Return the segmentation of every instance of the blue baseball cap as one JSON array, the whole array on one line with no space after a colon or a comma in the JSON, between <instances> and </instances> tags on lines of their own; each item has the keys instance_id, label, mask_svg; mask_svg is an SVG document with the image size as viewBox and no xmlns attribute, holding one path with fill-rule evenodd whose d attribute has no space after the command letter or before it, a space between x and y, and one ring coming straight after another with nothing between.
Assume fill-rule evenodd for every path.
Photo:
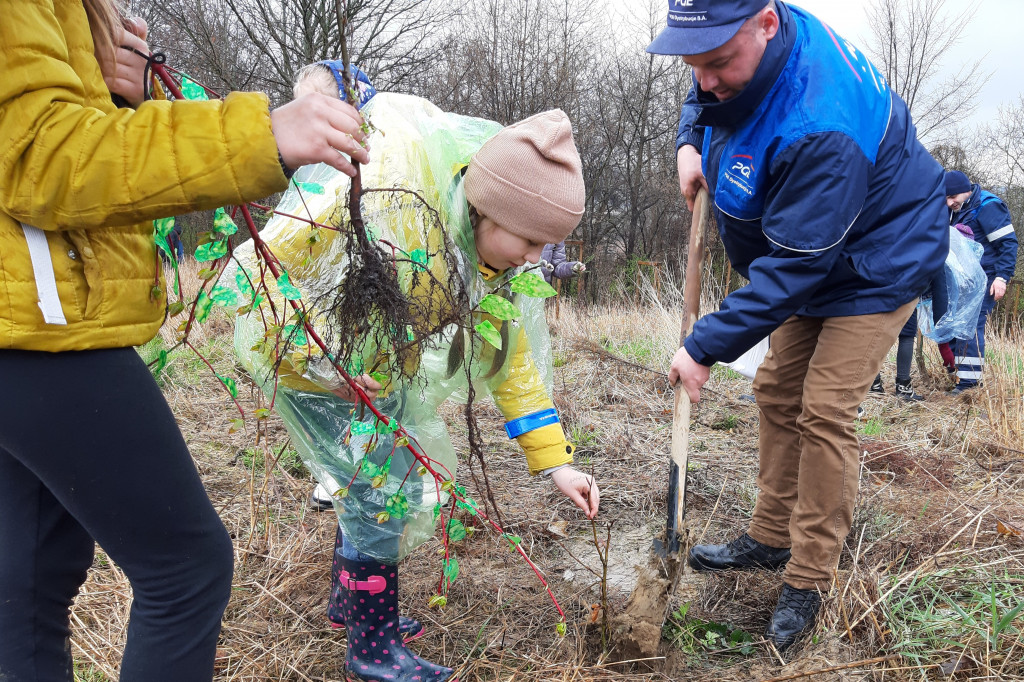
<instances>
[{"instance_id":1,"label":"blue baseball cap","mask_svg":"<svg viewBox=\"0 0 1024 682\"><path fill-rule=\"evenodd\" d=\"M686 55L701 54L715 49L724 44L736 34L745 21L767 6L769 0L668 0L668 12L667 25L646 49L647 53L666 55Z\"/></svg>"}]
</instances>

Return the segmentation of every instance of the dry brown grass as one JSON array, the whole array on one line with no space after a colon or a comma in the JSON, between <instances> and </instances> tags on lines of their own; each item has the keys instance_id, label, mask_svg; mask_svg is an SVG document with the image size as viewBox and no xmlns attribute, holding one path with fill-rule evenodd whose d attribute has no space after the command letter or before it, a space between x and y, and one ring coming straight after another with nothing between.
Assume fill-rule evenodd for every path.
<instances>
[{"instance_id":1,"label":"dry brown grass","mask_svg":"<svg viewBox=\"0 0 1024 682\"><path fill-rule=\"evenodd\" d=\"M442 612L425 607L439 573L438 543L428 543L403 564L403 610L426 623L427 635L413 645L421 655L459 667L461 680L717 680L764 679L799 674L810 680L914 680L942 678L942 664L959 679L1024 680L1024 616L993 641L983 627L958 631L922 652L907 647L924 629L909 619L914 613L957 616L947 605L926 605L932 587L965 609L972 606L969 587L984 591L997 582L1024 594L1024 538L1012 533L1024 526L1024 361L1018 336L992 340L986 387L967 400L945 396L938 356L927 356L926 403L907 407L891 398L868 401L863 436L862 486L857 515L836 579L814 631L784 661L761 644L748 657L710 648L647 663L623 662L601 651L599 625L591 624L601 567L593 541L593 529L547 481L528 478L521 456L502 435L498 411L482 405L480 419L489 443L488 472L506 529L522 537L524 546L546 574L569 619L568 636L555 635L556 612L528 568L484 530L460 546L461 573ZM175 356L163 384L209 492L236 543L236 577L218 652L217 681L343 680L344 633L328 629L324 613L335 524L333 514L311 513L304 504L311 482L278 469L246 468L245 448L280 449L288 436L273 418L259 444L252 431L228 434L229 420L237 414L217 380L184 353ZM672 399L662 372L678 343L679 305L664 282L659 304L649 292L641 305L578 308L563 300L558 321L552 319L556 399L583 466L593 470L603 490L598 536L612 523L608 607L620 608L629 593L634 564L645 562L652 535L663 526ZM688 522L695 538L718 541L746 528L755 495L757 406L736 399L750 385L729 372L715 370L692 426ZM82 680L116 679L131 593L124 575L100 554L74 609L74 649ZM675 599L692 603L688 616L728 624L760 638L779 590L778 576L759 573L685 577ZM230 323L223 317L198 341L220 372L237 377L243 406L251 410L256 396L230 359ZM455 406L449 414L457 447L466 438ZM807 675L848 663L858 666Z\"/></svg>"}]
</instances>

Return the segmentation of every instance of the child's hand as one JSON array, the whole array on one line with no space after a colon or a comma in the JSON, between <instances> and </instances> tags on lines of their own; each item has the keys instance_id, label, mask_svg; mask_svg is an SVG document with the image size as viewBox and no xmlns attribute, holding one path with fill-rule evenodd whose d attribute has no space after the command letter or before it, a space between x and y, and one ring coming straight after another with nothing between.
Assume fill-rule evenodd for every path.
<instances>
[{"instance_id":1,"label":"child's hand","mask_svg":"<svg viewBox=\"0 0 1024 682\"><path fill-rule=\"evenodd\" d=\"M556 470L550 474L551 478L560 491L572 500L580 509L584 511L589 519L595 518L599 508L600 494L599 489L592 477L569 466L567 466Z\"/></svg>"},{"instance_id":2,"label":"child's hand","mask_svg":"<svg viewBox=\"0 0 1024 682\"><path fill-rule=\"evenodd\" d=\"M380 390L383 388L381 384L368 375L365 374L355 379L355 382L361 387L371 402L376 398ZM344 383L341 387L332 391L336 395L344 400L355 403L357 395L348 383Z\"/></svg>"},{"instance_id":3,"label":"child's hand","mask_svg":"<svg viewBox=\"0 0 1024 682\"><path fill-rule=\"evenodd\" d=\"M150 54L150 49L145 40L148 28L142 19L131 19L127 29L122 29L115 37L115 44L113 54L104 56L100 63L103 79L111 93L120 96L135 108L144 101L146 90L144 79L146 58L128 48L132 48L146 55Z\"/></svg>"}]
</instances>

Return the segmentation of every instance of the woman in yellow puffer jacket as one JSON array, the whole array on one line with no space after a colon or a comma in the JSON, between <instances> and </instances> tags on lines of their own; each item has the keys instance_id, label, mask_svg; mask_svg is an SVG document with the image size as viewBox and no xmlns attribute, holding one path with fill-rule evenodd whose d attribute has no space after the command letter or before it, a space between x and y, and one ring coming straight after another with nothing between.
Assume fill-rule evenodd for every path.
<instances>
[{"instance_id":1,"label":"woman in yellow puffer jacket","mask_svg":"<svg viewBox=\"0 0 1024 682\"><path fill-rule=\"evenodd\" d=\"M185 682L211 679L220 620L230 592L233 553L230 539L204 491L180 431L155 382L132 346L152 339L163 320L166 301L151 219L262 197L285 188L288 169L323 161L346 173L355 172L342 152L367 163L357 111L333 98L310 95L271 112L264 94L238 92L222 102L144 101L145 26L121 20L112 0L4 0L0 6L0 474L0 680L72 681L68 611L91 563L95 541L126 572L135 593L119 679ZM111 102L115 94L131 105L120 109Z\"/></svg>"}]
</instances>

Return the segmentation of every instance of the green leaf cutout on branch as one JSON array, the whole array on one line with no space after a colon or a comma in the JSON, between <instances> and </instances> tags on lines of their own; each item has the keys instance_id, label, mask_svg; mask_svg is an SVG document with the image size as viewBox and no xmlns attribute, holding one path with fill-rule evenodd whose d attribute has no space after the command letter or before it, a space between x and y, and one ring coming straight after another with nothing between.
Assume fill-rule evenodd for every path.
<instances>
[{"instance_id":1,"label":"green leaf cutout on branch","mask_svg":"<svg viewBox=\"0 0 1024 682\"><path fill-rule=\"evenodd\" d=\"M302 191L319 195L324 194L324 188L321 184L313 182L307 182L297 181L293 179L292 181L294 185Z\"/></svg>"},{"instance_id":2,"label":"green leaf cutout on branch","mask_svg":"<svg viewBox=\"0 0 1024 682\"><path fill-rule=\"evenodd\" d=\"M232 218L227 213L223 207L215 209L213 228L213 232L225 236L230 236L237 233L238 229Z\"/></svg>"},{"instance_id":3,"label":"green leaf cutout on branch","mask_svg":"<svg viewBox=\"0 0 1024 682\"><path fill-rule=\"evenodd\" d=\"M160 350L152 370L154 376L158 375L166 367L168 360L168 354L166 350Z\"/></svg>"},{"instance_id":4,"label":"green leaf cutout on branch","mask_svg":"<svg viewBox=\"0 0 1024 682\"><path fill-rule=\"evenodd\" d=\"M237 399L238 395L237 387L236 382L233 378L224 376L217 374L217 378L222 382L229 392L233 399Z\"/></svg>"},{"instance_id":5,"label":"green leaf cutout on branch","mask_svg":"<svg viewBox=\"0 0 1024 682\"><path fill-rule=\"evenodd\" d=\"M446 527L446 532L450 542L458 542L464 539L467 535L466 529L463 523L456 519L450 519Z\"/></svg>"},{"instance_id":6,"label":"green leaf cutout on branch","mask_svg":"<svg viewBox=\"0 0 1024 682\"><path fill-rule=\"evenodd\" d=\"M210 293L210 297L215 304L224 307L232 307L236 306L238 302L236 292L233 290L218 284L214 287Z\"/></svg>"},{"instance_id":7,"label":"green leaf cutout on branch","mask_svg":"<svg viewBox=\"0 0 1024 682\"><path fill-rule=\"evenodd\" d=\"M184 97L189 100L200 101L207 101L209 98L204 88L196 83L187 76L183 74L181 80L181 85L180 89Z\"/></svg>"},{"instance_id":8,"label":"green leaf cutout on branch","mask_svg":"<svg viewBox=\"0 0 1024 682\"><path fill-rule=\"evenodd\" d=\"M254 292L252 285L250 283L252 275L244 267L240 267L235 275L235 279L236 285L240 293L247 297L251 297Z\"/></svg>"},{"instance_id":9,"label":"green leaf cutout on branch","mask_svg":"<svg viewBox=\"0 0 1024 682\"><path fill-rule=\"evenodd\" d=\"M487 294L480 302L479 307L486 312L498 319L503 320L511 320L520 317L521 313L518 308L505 298L492 294Z\"/></svg>"},{"instance_id":10,"label":"green leaf cutout on branch","mask_svg":"<svg viewBox=\"0 0 1024 682\"><path fill-rule=\"evenodd\" d=\"M459 567L457 559L453 554L444 562L443 574L445 579L449 585L455 581L459 573Z\"/></svg>"},{"instance_id":11,"label":"green leaf cutout on branch","mask_svg":"<svg viewBox=\"0 0 1024 682\"><path fill-rule=\"evenodd\" d=\"M386 505L386 509L393 519L401 519L406 515L409 509L409 504L405 494L401 491L399 491L388 498Z\"/></svg>"},{"instance_id":12,"label":"green leaf cutout on branch","mask_svg":"<svg viewBox=\"0 0 1024 682\"><path fill-rule=\"evenodd\" d=\"M364 421L356 421L351 424L350 430L353 434L360 435L371 434L375 432L375 426L374 422Z\"/></svg>"},{"instance_id":13,"label":"green leaf cutout on branch","mask_svg":"<svg viewBox=\"0 0 1024 682\"><path fill-rule=\"evenodd\" d=\"M410 259L420 267L425 270L429 265L430 259L427 253L424 249L416 249L409 253Z\"/></svg>"},{"instance_id":14,"label":"green leaf cutout on branch","mask_svg":"<svg viewBox=\"0 0 1024 682\"><path fill-rule=\"evenodd\" d=\"M200 323L204 322L208 319L213 303L213 302L204 288L199 293L195 307L195 319Z\"/></svg>"},{"instance_id":15,"label":"green leaf cutout on branch","mask_svg":"<svg viewBox=\"0 0 1024 682\"><path fill-rule=\"evenodd\" d=\"M288 343L295 346L302 346L307 345L308 341L304 328L302 324L297 323L286 325L283 330L283 334Z\"/></svg>"},{"instance_id":16,"label":"green leaf cutout on branch","mask_svg":"<svg viewBox=\"0 0 1024 682\"><path fill-rule=\"evenodd\" d=\"M511 290L512 292L535 298L545 298L557 295L557 291L538 274L534 272L526 272L518 274L510 280Z\"/></svg>"},{"instance_id":17,"label":"green leaf cutout on branch","mask_svg":"<svg viewBox=\"0 0 1024 682\"><path fill-rule=\"evenodd\" d=\"M220 240L211 241L201 245L195 250L195 259L199 262L207 262L214 261L227 255L227 242L225 238Z\"/></svg>"},{"instance_id":18,"label":"green leaf cutout on branch","mask_svg":"<svg viewBox=\"0 0 1024 682\"><path fill-rule=\"evenodd\" d=\"M474 326L476 331L480 334L483 339L499 350L502 348L502 343L500 335L498 331L490 321L486 320Z\"/></svg>"},{"instance_id":19,"label":"green leaf cutout on branch","mask_svg":"<svg viewBox=\"0 0 1024 682\"><path fill-rule=\"evenodd\" d=\"M287 272L282 272L277 281L277 285L280 292L287 300L296 301L301 299L301 291L291 283Z\"/></svg>"}]
</instances>

